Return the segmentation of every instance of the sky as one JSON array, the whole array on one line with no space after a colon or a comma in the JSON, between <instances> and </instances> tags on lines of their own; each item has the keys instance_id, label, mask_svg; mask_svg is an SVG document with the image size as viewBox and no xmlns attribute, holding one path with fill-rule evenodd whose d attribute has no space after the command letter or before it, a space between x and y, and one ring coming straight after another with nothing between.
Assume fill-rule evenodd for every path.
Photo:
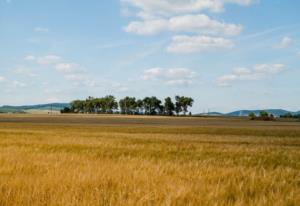
<instances>
[{"instance_id":1,"label":"sky","mask_svg":"<svg viewBox=\"0 0 300 206\"><path fill-rule=\"evenodd\" d=\"M115 95L118 99L127 96L142 98L146 96L156 96L162 99L168 96L182 95L194 98L195 102L192 109L193 113L212 111L228 112L240 109L260 109L279 108L295 111L300 110L300 1L290 0L25 0L0 0L0 105L25 105L42 103L65 102L90 96L100 97L111 94Z\"/></svg>"}]
</instances>

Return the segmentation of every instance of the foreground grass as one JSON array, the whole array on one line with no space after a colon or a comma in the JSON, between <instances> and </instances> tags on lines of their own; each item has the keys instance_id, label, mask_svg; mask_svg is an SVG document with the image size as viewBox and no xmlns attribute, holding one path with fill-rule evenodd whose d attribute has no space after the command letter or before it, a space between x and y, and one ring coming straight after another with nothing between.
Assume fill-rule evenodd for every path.
<instances>
[{"instance_id":1,"label":"foreground grass","mask_svg":"<svg viewBox=\"0 0 300 206\"><path fill-rule=\"evenodd\" d=\"M160 126L155 127L130 125L126 127L71 124L39 124L17 123L0 123L0 205L107 205L264 205L299 205L300 199L300 128L277 127L275 130L268 127L242 128Z\"/></svg>"}]
</instances>

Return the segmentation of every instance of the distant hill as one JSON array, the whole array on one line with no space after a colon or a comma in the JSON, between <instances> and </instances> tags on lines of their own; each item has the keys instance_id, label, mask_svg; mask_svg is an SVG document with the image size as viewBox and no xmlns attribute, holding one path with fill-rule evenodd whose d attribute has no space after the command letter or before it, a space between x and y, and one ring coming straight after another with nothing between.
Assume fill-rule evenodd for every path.
<instances>
[{"instance_id":1,"label":"distant hill","mask_svg":"<svg viewBox=\"0 0 300 206\"><path fill-rule=\"evenodd\" d=\"M70 105L67 103L55 103L51 104L42 104L34 105L16 106L11 106L5 105L1 107L0 108L0 113L29 113L43 111L59 111L65 107L69 107Z\"/></svg>"},{"instance_id":2,"label":"distant hill","mask_svg":"<svg viewBox=\"0 0 300 206\"><path fill-rule=\"evenodd\" d=\"M44 113L52 111L54 112L58 112L64 108L66 107L70 107L70 103L54 103L50 104L42 104L34 105L14 106L9 106L7 105L0 107L0 113ZM296 112L293 112L281 109L268 109L264 110L240 110L228 113L213 112L196 114L193 116L226 116L239 117L248 116L252 111L255 115L259 115L261 111L266 111L270 114L272 114L277 117L278 117L285 114L290 113L293 115L297 115L300 114L300 111Z\"/></svg>"},{"instance_id":3,"label":"distant hill","mask_svg":"<svg viewBox=\"0 0 300 206\"><path fill-rule=\"evenodd\" d=\"M260 113L260 112L265 111L269 113L269 114L273 114L276 117L278 117L285 114L290 113L293 115L297 115L300 114L300 111L296 112L293 112L281 109L267 109L265 110L240 110L228 113L221 113L217 112L203 113L195 115L196 116L224 116L241 117L248 116L248 115L253 112L257 117Z\"/></svg>"},{"instance_id":4,"label":"distant hill","mask_svg":"<svg viewBox=\"0 0 300 206\"><path fill-rule=\"evenodd\" d=\"M296 112L292 112L293 115L300 115L300 111Z\"/></svg>"},{"instance_id":5,"label":"distant hill","mask_svg":"<svg viewBox=\"0 0 300 206\"><path fill-rule=\"evenodd\" d=\"M252 112L257 116L261 113L259 112L265 111L269 113L270 114L272 114L277 117L288 113L296 114L296 112L291 112L286 110L280 109L267 109L265 110L242 110L236 111L226 114L226 116L247 116Z\"/></svg>"},{"instance_id":6,"label":"distant hill","mask_svg":"<svg viewBox=\"0 0 300 206\"><path fill-rule=\"evenodd\" d=\"M224 114L219 112L210 112L208 113L202 113L194 115L195 116L224 116Z\"/></svg>"}]
</instances>

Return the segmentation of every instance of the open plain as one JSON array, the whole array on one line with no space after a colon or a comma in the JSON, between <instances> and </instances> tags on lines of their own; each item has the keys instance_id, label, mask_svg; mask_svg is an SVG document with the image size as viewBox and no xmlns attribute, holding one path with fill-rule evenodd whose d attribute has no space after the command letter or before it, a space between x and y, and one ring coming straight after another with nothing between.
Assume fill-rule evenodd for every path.
<instances>
[{"instance_id":1,"label":"open plain","mask_svg":"<svg viewBox=\"0 0 300 206\"><path fill-rule=\"evenodd\" d=\"M300 204L300 122L273 122L251 121L241 118L160 117L85 115L0 115L0 206L15 205L29 206L54 205L110 205L114 206L123 205L246 205L295 206Z\"/></svg>"}]
</instances>

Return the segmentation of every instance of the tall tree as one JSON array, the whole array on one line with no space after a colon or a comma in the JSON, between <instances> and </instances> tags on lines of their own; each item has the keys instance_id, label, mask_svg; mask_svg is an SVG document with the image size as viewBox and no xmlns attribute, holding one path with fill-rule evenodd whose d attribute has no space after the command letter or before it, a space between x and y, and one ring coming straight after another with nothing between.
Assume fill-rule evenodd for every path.
<instances>
[{"instance_id":1,"label":"tall tree","mask_svg":"<svg viewBox=\"0 0 300 206\"><path fill-rule=\"evenodd\" d=\"M115 97L111 95L109 95L103 98L104 106L105 113L113 113L113 110L118 108L118 103L116 101Z\"/></svg>"},{"instance_id":2,"label":"tall tree","mask_svg":"<svg viewBox=\"0 0 300 206\"><path fill-rule=\"evenodd\" d=\"M188 107L192 107L194 102L194 100L192 98L188 97L183 97L182 104L184 114L185 116L188 111Z\"/></svg>"},{"instance_id":3,"label":"tall tree","mask_svg":"<svg viewBox=\"0 0 300 206\"><path fill-rule=\"evenodd\" d=\"M145 114L148 115L149 115L152 109L151 107L152 105L151 106L151 101L150 97L145 97L143 100L144 110L145 108Z\"/></svg>"},{"instance_id":4,"label":"tall tree","mask_svg":"<svg viewBox=\"0 0 300 206\"><path fill-rule=\"evenodd\" d=\"M136 110L137 107L136 100L134 97L128 97L128 96L124 98L119 101L119 104L121 111L122 114L134 114Z\"/></svg>"},{"instance_id":5,"label":"tall tree","mask_svg":"<svg viewBox=\"0 0 300 206\"><path fill-rule=\"evenodd\" d=\"M144 103L142 99L141 101L140 99L136 101L136 106L137 106L136 110L137 108L136 113L139 114L143 114L144 107Z\"/></svg>"},{"instance_id":6,"label":"tall tree","mask_svg":"<svg viewBox=\"0 0 300 206\"><path fill-rule=\"evenodd\" d=\"M102 98L97 98L93 99L93 101L94 109L95 113L100 113L104 111L102 111L103 105L103 103Z\"/></svg>"},{"instance_id":7,"label":"tall tree","mask_svg":"<svg viewBox=\"0 0 300 206\"><path fill-rule=\"evenodd\" d=\"M181 112L185 113L184 114L185 116L188 111L188 107L191 107L193 104L194 100L192 98L183 96L177 96L175 97L176 103L176 108L175 108L177 115Z\"/></svg>"},{"instance_id":8,"label":"tall tree","mask_svg":"<svg viewBox=\"0 0 300 206\"><path fill-rule=\"evenodd\" d=\"M175 106L175 112L178 117L179 115L182 111L182 108L180 103L176 101Z\"/></svg>"},{"instance_id":9,"label":"tall tree","mask_svg":"<svg viewBox=\"0 0 300 206\"><path fill-rule=\"evenodd\" d=\"M79 100L75 100L70 103L71 109L74 113L84 113L85 107L85 101Z\"/></svg>"},{"instance_id":10,"label":"tall tree","mask_svg":"<svg viewBox=\"0 0 300 206\"><path fill-rule=\"evenodd\" d=\"M260 117L265 118L269 117L269 116L268 112L264 111L261 111L260 113Z\"/></svg>"},{"instance_id":11,"label":"tall tree","mask_svg":"<svg viewBox=\"0 0 300 206\"><path fill-rule=\"evenodd\" d=\"M170 97L166 97L168 98L165 98L164 108L166 116L167 115L171 116L175 113L173 113L175 109L175 107L174 103L173 103L171 98Z\"/></svg>"},{"instance_id":12,"label":"tall tree","mask_svg":"<svg viewBox=\"0 0 300 206\"><path fill-rule=\"evenodd\" d=\"M90 96L86 99L85 104L85 112L88 113L95 113L95 111L94 98Z\"/></svg>"},{"instance_id":13,"label":"tall tree","mask_svg":"<svg viewBox=\"0 0 300 206\"><path fill-rule=\"evenodd\" d=\"M145 114L150 115L155 115L159 113L161 113L162 109L163 109L161 104L161 100L157 99L157 97L153 96L152 97L148 97L144 98L143 103L144 101Z\"/></svg>"}]
</instances>

